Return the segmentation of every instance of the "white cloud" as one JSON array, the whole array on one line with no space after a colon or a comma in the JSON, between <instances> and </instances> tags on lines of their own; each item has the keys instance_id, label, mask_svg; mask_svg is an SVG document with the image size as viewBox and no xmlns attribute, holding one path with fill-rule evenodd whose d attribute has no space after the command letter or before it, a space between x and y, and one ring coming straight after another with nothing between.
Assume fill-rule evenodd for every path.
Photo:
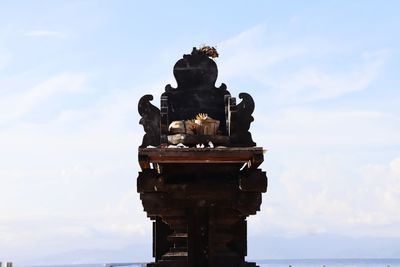
<instances>
[{"instance_id":1,"label":"white cloud","mask_svg":"<svg viewBox=\"0 0 400 267\"><path fill-rule=\"evenodd\" d=\"M64 95L80 93L86 90L87 75L78 73L62 73L30 87L22 92L0 95L0 121L7 122L0 133L0 188L7 188L0 195L0 203L12 203L0 206L0 252L14 245L15 251L58 251L78 248L107 246L149 241L151 223L145 216L135 186L137 171L136 150L144 133L138 124L137 101L143 93L135 88L124 90L108 89L107 93L97 92L96 99L79 108L60 109L52 118L43 123L27 122L19 119L49 103L60 103ZM399 183L399 158L385 164L371 164L351 156L357 147L374 148L374 159L383 155L377 148L400 143L398 116L377 110L347 110L292 107L272 111L264 120L263 91L259 90L256 94L257 107L253 132L254 140L268 148L264 170L269 171L270 183L260 214L250 219L249 231L264 233L277 229L284 234L320 233L324 232L357 234L398 235ZM306 102L338 97L365 88L378 77L387 57L387 52L365 53L357 52L361 59L345 71L330 71L317 64L303 64L301 60L317 53L325 55L326 51L314 49L320 45L300 41L287 44L270 44L266 25L262 24L218 45L222 55L218 62L221 75L228 84L237 76L244 75L249 82L260 82L266 87L279 88L281 96L294 101ZM158 107L159 97L166 83L157 82L147 87L155 96L154 104ZM61 33L45 31L32 31L29 36L63 38ZM297 66L281 67L288 61L296 61Z\"/></svg>"},{"instance_id":2,"label":"white cloud","mask_svg":"<svg viewBox=\"0 0 400 267\"><path fill-rule=\"evenodd\" d=\"M260 214L250 218L249 233L280 235L296 235L322 233L350 235L400 236L400 218L394 210L399 209L397 169L396 159L387 164L372 164L372 168L377 170L372 183L366 179L365 168L369 169L372 162L387 157L387 153L376 148L389 148L400 144L400 126L398 114L391 114L378 110L356 110L333 105L329 108L307 107L307 103L337 98L354 92L368 89L372 82L377 80L384 67L390 52L384 49L371 52L357 51L349 51L345 44L329 43L314 37L313 41L301 39L278 45L269 40L269 32L265 24L261 24L238 35L218 46L222 50L220 69L224 81L233 80L243 87L246 83L240 84L242 78L252 85L256 84L258 90L252 93L256 101L255 121L252 128L254 140L268 149L263 169L269 172L269 192L265 194ZM283 103L284 108L268 108L268 102ZM347 63L341 66L337 62Z\"/></svg>"},{"instance_id":3,"label":"white cloud","mask_svg":"<svg viewBox=\"0 0 400 267\"><path fill-rule=\"evenodd\" d=\"M395 114L391 114L379 111L334 109L328 110L324 110L313 108L297 108L293 107L276 111L276 113L269 114L267 118L263 118L263 111L257 110L255 116L256 118L254 135L256 140L262 144L267 145L269 149L296 148L339 148L346 149L356 147L388 146L396 144L400 144L400 138L398 134L400 131L400 118Z\"/></svg>"},{"instance_id":4,"label":"white cloud","mask_svg":"<svg viewBox=\"0 0 400 267\"><path fill-rule=\"evenodd\" d=\"M291 24L295 25L299 23L299 17L297 16L292 16L289 21Z\"/></svg>"},{"instance_id":5,"label":"white cloud","mask_svg":"<svg viewBox=\"0 0 400 267\"><path fill-rule=\"evenodd\" d=\"M400 125L398 116L379 111L333 109L299 108L294 107L276 111L265 119L261 114L255 114L257 127L253 135L255 140L267 148L266 160L263 168L269 172L269 191L264 197L264 203L259 217L251 218L250 231L261 233L295 235L326 232L327 233L338 233L343 235L400 236L400 218L398 214L400 185L399 161L398 157L384 164L375 164L388 156L386 149L400 144Z\"/></svg>"},{"instance_id":6,"label":"white cloud","mask_svg":"<svg viewBox=\"0 0 400 267\"><path fill-rule=\"evenodd\" d=\"M25 35L31 37L37 37L54 38L63 39L67 37L68 36L64 33L59 31L43 30L33 30L26 32Z\"/></svg>"},{"instance_id":7,"label":"white cloud","mask_svg":"<svg viewBox=\"0 0 400 267\"><path fill-rule=\"evenodd\" d=\"M272 67L290 58L305 54L308 49L300 44L280 45L275 45L269 42L266 24L262 23L218 44L218 49L223 52L218 60L220 76L228 79L238 75L254 78L256 74L263 73L270 67Z\"/></svg>"},{"instance_id":8,"label":"white cloud","mask_svg":"<svg viewBox=\"0 0 400 267\"><path fill-rule=\"evenodd\" d=\"M330 73L322 70L318 67L307 67L297 70L293 73L287 73L283 76L277 78L268 77L268 81L262 77L263 83L276 92L281 100L290 101L307 102L338 97L352 92L364 90L376 79L388 57L388 51L378 51L375 55L364 59L360 64L349 70Z\"/></svg>"},{"instance_id":9,"label":"white cloud","mask_svg":"<svg viewBox=\"0 0 400 267\"><path fill-rule=\"evenodd\" d=\"M325 156L318 159L298 159L297 165L287 167L284 171L270 178L270 190L264 198L264 205L257 217L251 218L249 228L251 232L276 235L300 235L325 232L351 236L381 236L391 237L400 236L400 215L398 211L400 207L400 158L396 158L385 164L357 165L356 161L345 158L339 158L331 156Z\"/></svg>"},{"instance_id":10,"label":"white cloud","mask_svg":"<svg viewBox=\"0 0 400 267\"><path fill-rule=\"evenodd\" d=\"M0 53L0 70L4 69L5 68L6 68L9 63L10 57L9 55Z\"/></svg>"},{"instance_id":11,"label":"white cloud","mask_svg":"<svg viewBox=\"0 0 400 267\"><path fill-rule=\"evenodd\" d=\"M43 104L52 97L60 93L78 93L84 90L86 75L79 73L62 73L48 79L21 92L15 93L2 93L0 100L0 123L16 119L24 115Z\"/></svg>"},{"instance_id":12,"label":"white cloud","mask_svg":"<svg viewBox=\"0 0 400 267\"><path fill-rule=\"evenodd\" d=\"M357 223L357 222L373 224L386 223L384 224L396 223L400 224L400 215L398 212L400 209L400 158L395 158L388 164L371 164L364 166L361 170L364 180L364 182L358 191L360 193L370 194L374 201L380 204L374 212L366 211L360 214L351 221Z\"/></svg>"},{"instance_id":13,"label":"white cloud","mask_svg":"<svg viewBox=\"0 0 400 267\"><path fill-rule=\"evenodd\" d=\"M112 89L90 101L78 109L59 110L59 114L44 122L20 122L20 117L50 102L60 102L66 93L81 93L86 87L86 76L79 74L61 74L38 84L31 89L9 97L13 102L7 107L13 111L13 116L8 115L7 119L14 123L4 124L0 136L0 188L6 188L4 194L0 194L0 203L12 203L8 205L0 205L0 251L19 251L16 261L50 253L82 248L108 248L112 246L120 247L134 243L150 243L151 221L147 219L135 189L135 179L138 169L135 152L141 141L142 133L137 112L138 90L120 90ZM15 103L24 104L20 107L15 107Z\"/></svg>"},{"instance_id":14,"label":"white cloud","mask_svg":"<svg viewBox=\"0 0 400 267\"><path fill-rule=\"evenodd\" d=\"M267 25L262 23L239 34L219 44L218 48L222 51L219 65L220 75L225 80L240 77L252 82L257 82L264 87L264 91L271 92L267 95L274 100L284 103L309 102L339 97L357 91L365 90L378 77L390 55L390 51L386 49L379 49L375 51L353 51L349 54L349 48L341 43L330 42L318 37L309 40L303 39L288 40L285 44L273 42L270 37Z\"/></svg>"}]
</instances>

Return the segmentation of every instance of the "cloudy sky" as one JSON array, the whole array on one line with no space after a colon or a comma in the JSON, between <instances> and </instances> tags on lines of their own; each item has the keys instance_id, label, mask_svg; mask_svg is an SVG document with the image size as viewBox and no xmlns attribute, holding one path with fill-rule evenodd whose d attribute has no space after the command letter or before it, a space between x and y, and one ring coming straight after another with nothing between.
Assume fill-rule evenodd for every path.
<instances>
[{"instance_id":1,"label":"cloudy sky","mask_svg":"<svg viewBox=\"0 0 400 267\"><path fill-rule=\"evenodd\" d=\"M263 199L262 212L249 220L249 257L313 257L312 251L297 254L283 248L290 246L290 240L305 240L311 246L317 236L342 239L329 245L334 254L320 254L331 257L365 257L363 245L353 240L388 240L400 245L400 49L398 1L278 1L250 1L239 3L228 1L103 1L79 0L50 1L0 1L0 259L26 264L53 262L94 262L103 260L97 256L73 258L72 254L109 253L109 260L128 261L150 259L151 225L142 209L135 187L138 168L136 151L144 132L138 123L137 102L142 95L152 93L157 100L167 83L175 84L172 73L173 64L194 46L205 44L216 46L221 56L215 60L220 68L217 85L224 82L235 97L241 92L249 92L256 100L255 121L252 126L253 140L268 150L262 168L268 172L269 188ZM267 244L271 239L283 246L281 255L260 251L259 243ZM399 249L393 252L373 247L375 257L400 256ZM117 251L137 247L143 248L143 253L131 257ZM349 239L356 243L348 251L340 250Z\"/></svg>"}]
</instances>

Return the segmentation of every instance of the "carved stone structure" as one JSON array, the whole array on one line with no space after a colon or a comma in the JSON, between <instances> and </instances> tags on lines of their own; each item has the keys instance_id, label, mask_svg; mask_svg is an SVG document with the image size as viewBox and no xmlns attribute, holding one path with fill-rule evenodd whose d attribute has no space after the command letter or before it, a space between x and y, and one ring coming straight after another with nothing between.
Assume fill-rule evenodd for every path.
<instances>
[{"instance_id":1,"label":"carved stone structure","mask_svg":"<svg viewBox=\"0 0 400 267\"><path fill-rule=\"evenodd\" d=\"M242 93L238 96L243 100L238 104L227 90L225 84L215 87L218 72L216 63L205 54L194 48L190 55L185 55L175 64L173 72L177 82L177 89L167 85L161 97L160 110L150 103L154 96L146 95L139 100L138 110L142 117L140 121L146 133L139 149L139 160L141 171L137 180L137 189L148 217L153 221L153 255L156 261L146 266L165 267L225 267L256 266L255 263L245 263L247 252L247 216L256 214L261 204L261 193L267 190L267 178L265 173L258 168L263 161L263 149L255 146L249 131L250 125L253 120L254 101L249 94ZM220 121L218 135L198 135L183 134L173 135L168 132L170 122L191 119L200 113L205 113L214 119ZM170 147L177 139L188 147ZM210 141L214 145L204 148L196 148L195 144L208 144Z\"/></svg>"}]
</instances>

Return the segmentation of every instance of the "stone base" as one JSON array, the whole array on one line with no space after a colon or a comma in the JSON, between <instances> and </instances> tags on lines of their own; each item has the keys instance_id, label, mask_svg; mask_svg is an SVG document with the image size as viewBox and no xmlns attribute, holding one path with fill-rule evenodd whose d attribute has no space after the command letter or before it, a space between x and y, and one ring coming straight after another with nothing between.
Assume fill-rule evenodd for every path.
<instances>
[{"instance_id":1,"label":"stone base","mask_svg":"<svg viewBox=\"0 0 400 267\"><path fill-rule=\"evenodd\" d=\"M266 173L257 168L263 159L262 149L258 148L184 149L141 149L139 155L142 169L137 180L137 187L144 209L149 217L153 222L153 254L155 262L146 265L153 267L256 267L256 263L247 263L245 259L247 252L247 217L255 214L259 211L262 199L261 194L267 190L267 180Z\"/></svg>"},{"instance_id":2,"label":"stone base","mask_svg":"<svg viewBox=\"0 0 400 267\"><path fill-rule=\"evenodd\" d=\"M185 262L158 262L156 263L150 263L146 264L146 267L188 267L189 265ZM238 266L228 266L231 267L259 267L256 263L250 262L247 262L243 263ZM205 267L204 265L203 267Z\"/></svg>"}]
</instances>

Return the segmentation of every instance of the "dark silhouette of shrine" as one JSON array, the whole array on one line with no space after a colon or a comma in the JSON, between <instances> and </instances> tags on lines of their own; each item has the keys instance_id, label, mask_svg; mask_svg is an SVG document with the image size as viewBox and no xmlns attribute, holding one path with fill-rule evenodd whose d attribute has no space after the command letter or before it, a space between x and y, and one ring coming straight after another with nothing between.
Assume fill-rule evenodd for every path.
<instances>
[{"instance_id":1,"label":"dark silhouette of shrine","mask_svg":"<svg viewBox=\"0 0 400 267\"><path fill-rule=\"evenodd\" d=\"M177 89L167 84L160 100L160 109L150 103L154 96L146 95L139 100L138 109L145 132L142 144L139 148L139 161L141 170L137 179L137 189L148 217L153 221L153 255L155 262L146 265L157 267L224 267L257 266L244 260L247 253L247 217L259 211L262 199L261 194L267 190L267 174L257 167L263 162L263 148L256 146L249 131L250 125L253 120L254 102L251 96L245 92L238 95L242 102L236 104L236 99L230 95L225 84L215 88L218 72L216 64L203 49L194 48L192 52L176 62L173 72L177 82Z\"/></svg>"}]
</instances>

